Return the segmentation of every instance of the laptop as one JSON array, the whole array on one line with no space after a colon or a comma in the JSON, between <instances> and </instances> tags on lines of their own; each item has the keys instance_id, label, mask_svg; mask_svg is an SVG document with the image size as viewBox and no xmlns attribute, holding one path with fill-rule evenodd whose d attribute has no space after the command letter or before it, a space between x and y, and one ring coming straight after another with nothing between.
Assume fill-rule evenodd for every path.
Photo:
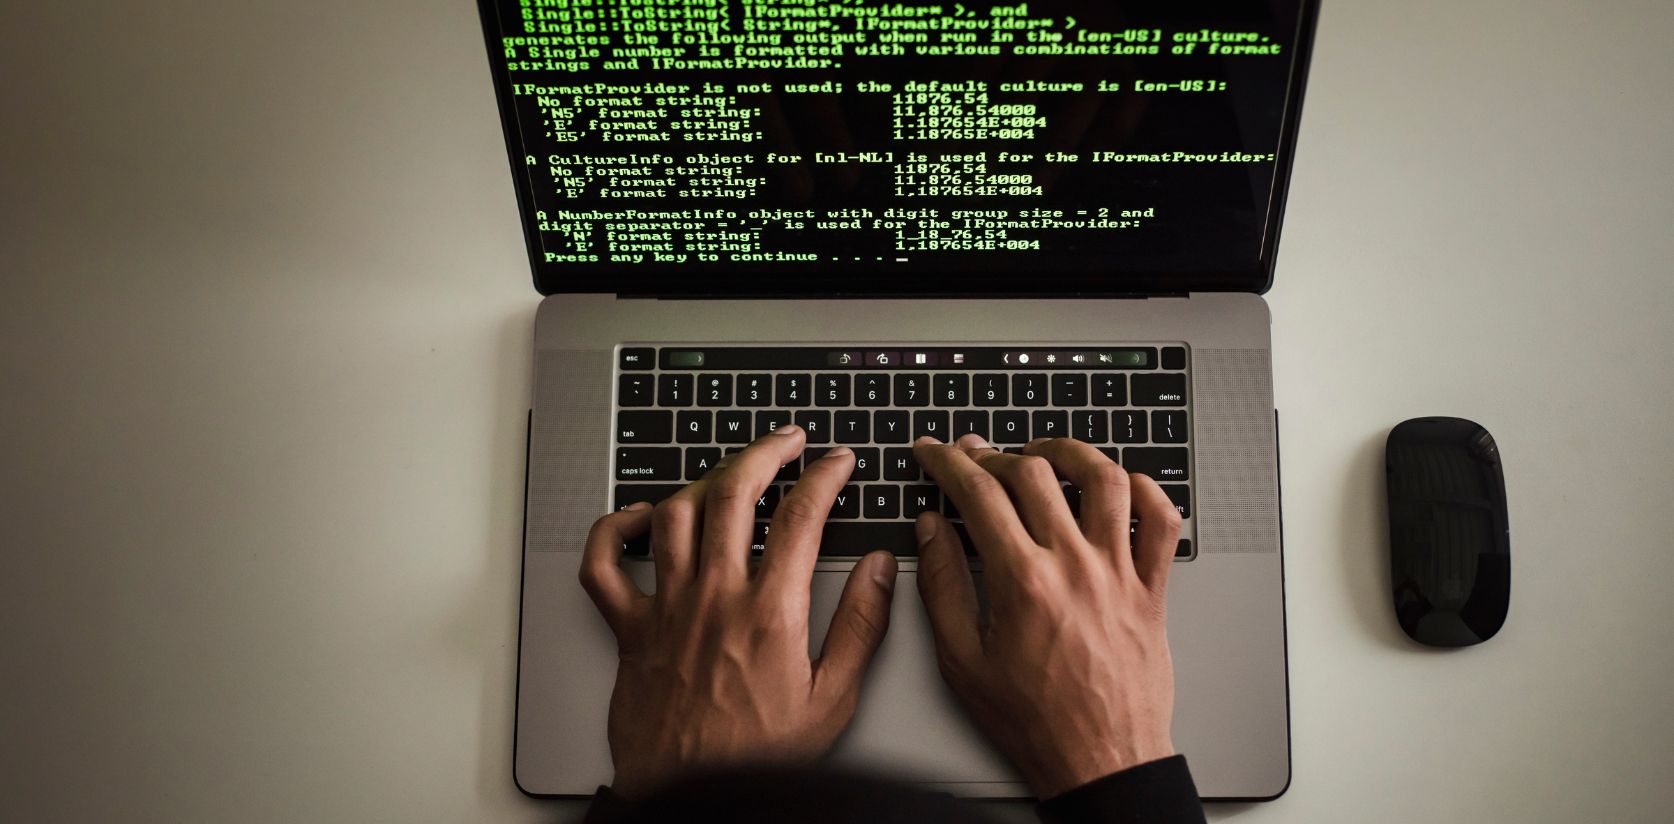
<instances>
[{"instance_id":1,"label":"laptop","mask_svg":"<svg viewBox=\"0 0 1674 824\"><path fill-rule=\"evenodd\" d=\"M924 5L867 1L651 0L630 3L480 0L479 5L538 302L529 434L514 766L516 785L532 796L586 796L613 778L604 724L616 665L613 637L576 581L585 534L598 516L635 501L658 501L755 437L793 421L808 431L810 457L839 443L855 449L857 469L830 516L812 586L811 641L819 644L847 572L861 553L884 547L902 556L891 627L868 675L858 712L831 759L967 797L1028 797L1029 789L971 726L941 681L916 585L912 517L926 509L958 514L910 458L913 438L975 432L1008 449L1040 436L1079 437L1161 483L1185 518L1170 582L1168 623L1177 689L1173 736L1206 799L1271 800L1290 785L1289 723L1277 436L1267 307L1315 17L1315 0L1141 0ZM793 461L757 503L757 551L771 512L801 467ZM624 567L647 591L654 585L646 545L627 546Z\"/></svg>"}]
</instances>

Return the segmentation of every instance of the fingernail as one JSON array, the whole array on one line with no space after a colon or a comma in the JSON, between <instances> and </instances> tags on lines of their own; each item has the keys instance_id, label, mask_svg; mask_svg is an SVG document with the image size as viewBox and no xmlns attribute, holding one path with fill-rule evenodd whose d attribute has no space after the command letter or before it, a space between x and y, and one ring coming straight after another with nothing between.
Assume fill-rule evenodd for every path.
<instances>
[{"instance_id":1,"label":"fingernail","mask_svg":"<svg viewBox=\"0 0 1674 824\"><path fill-rule=\"evenodd\" d=\"M638 511L652 508L652 504L645 501L639 501L625 507L627 510Z\"/></svg>"},{"instance_id":2,"label":"fingernail","mask_svg":"<svg viewBox=\"0 0 1674 824\"><path fill-rule=\"evenodd\" d=\"M958 444L963 447L970 448L985 448L989 446L988 442L981 436L975 433L968 433L958 438Z\"/></svg>"},{"instance_id":3,"label":"fingernail","mask_svg":"<svg viewBox=\"0 0 1674 824\"><path fill-rule=\"evenodd\" d=\"M775 429L775 434L792 434L802 431L800 426L793 424L784 424Z\"/></svg>"},{"instance_id":4,"label":"fingernail","mask_svg":"<svg viewBox=\"0 0 1674 824\"><path fill-rule=\"evenodd\" d=\"M915 522L915 534L918 546L922 547L929 543L935 536L938 528L933 518L920 516Z\"/></svg>"},{"instance_id":5,"label":"fingernail","mask_svg":"<svg viewBox=\"0 0 1674 824\"><path fill-rule=\"evenodd\" d=\"M886 592L892 592L895 581L896 562L893 556L887 554L882 558L872 562L872 578L877 586Z\"/></svg>"},{"instance_id":6,"label":"fingernail","mask_svg":"<svg viewBox=\"0 0 1674 824\"><path fill-rule=\"evenodd\" d=\"M829 450L824 454L823 458L832 458L846 456L853 454L851 448L844 446L839 446Z\"/></svg>"},{"instance_id":7,"label":"fingernail","mask_svg":"<svg viewBox=\"0 0 1674 824\"><path fill-rule=\"evenodd\" d=\"M921 436L915 440L914 444L938 444L942 442L932 436Z\"/></svg>"}]
</instances>

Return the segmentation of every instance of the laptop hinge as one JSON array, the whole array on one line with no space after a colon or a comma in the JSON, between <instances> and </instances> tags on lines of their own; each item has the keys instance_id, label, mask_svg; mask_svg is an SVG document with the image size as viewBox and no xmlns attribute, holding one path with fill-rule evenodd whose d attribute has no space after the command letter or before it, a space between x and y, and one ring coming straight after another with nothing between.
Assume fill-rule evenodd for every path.
<instances>
[{"instance_id":1,"label":"laptop hinge","mask_svg":"<svg viewBox=\"0 0 1674 824\"><path fill-rule=\"evenodd\" d=\"M1060 299L1141 300L1151 298L1189 298L1189 293L1179 292L1138 294L1126 293L1071 292L1050 294L1030 293L942 293L928 294L906 293L800 293L741 293L737 294L693 293L616 293L616 298L621 299L695 300L776 300L799 299L904 299Z\"/></svg>"}]
</instances>

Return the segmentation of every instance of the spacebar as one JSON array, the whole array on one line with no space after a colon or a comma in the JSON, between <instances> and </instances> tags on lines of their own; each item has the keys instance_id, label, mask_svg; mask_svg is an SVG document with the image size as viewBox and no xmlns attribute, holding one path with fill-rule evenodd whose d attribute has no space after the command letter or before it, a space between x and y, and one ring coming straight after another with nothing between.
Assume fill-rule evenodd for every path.
<instances>
[{"instance_id":1,"label":"spacebar","mask_svg":"<svg viewBox=\"0 0 1674 824\"><path fill-rule=\"evenodd\" d=\"M913 522L855 522L827 521L823 531L820 555L832 557L857 557L876 550L887 550L898 556L917 556L917 548Z\"/></svg>"}]
</instances>

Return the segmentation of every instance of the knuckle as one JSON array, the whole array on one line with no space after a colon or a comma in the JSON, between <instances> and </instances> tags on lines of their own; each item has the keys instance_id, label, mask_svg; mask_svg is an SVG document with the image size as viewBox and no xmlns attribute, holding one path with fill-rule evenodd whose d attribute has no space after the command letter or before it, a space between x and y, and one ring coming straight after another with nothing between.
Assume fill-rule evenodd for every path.
<instances>
[{"instance_id":1,"label":"knuckle","mask_svg":"<svg viewBox=\"0 0 1674 824\"><path fill-rule=\"evenodd\" d=\"M874 605L864 605L849 612L847 623L849 631L858 638L867 646L874 646L881 642L887 630L888 616L884 610Z\"/></svg>"},{"instance_id":2,"label":"knuckle","mask_svg":"<svg viewBox=\"0 0 1674 824\"><path fill-rule=\"evenodd\" d=\"M749 502L753 505L756 494L751 483L735 474L730 473L712 484L708 494L709 503L716 506L725 506L732 505L742 502Z\"/></svg>"},{"instance_id":3,"label":"knuckle","mask_svg":"<svg viewBox=\"0 0 1674 824\"><path fill-rule=\"evenodd\" d=\"M685 527L695 520L698 506L688 497L678 495L663 501L656 505L653 511L653 524L662 532Z\"/></svg>"},{"instance_id":4,"label":"knuckle","mask_svg":"<svg viewBox=\"0 0 1674 824\"><path fill-rule=\"evenodd\" d=\"M958 480L956 486L966 496L977 499L1003 494L999 482L990 474L986 472L974 472L962 475Z\"/></svg>"},{"instance_id":5,"label":"knuckle","mask_svg":"<svg viewBox=\"0 0 1674 824\"><path fill-rule=\"evenodd\" d=\"M1039 483L1055 479L1055 472L1050 461L1043 457L1036 455L1018 456L1013 466L1013 471L1021 478L1030 482Z\"/></svg>"},{"instance_id":6,"label":"knuckle","mask_svg":"<svg viewBox=\"0 0 1674 824\"><path fill-rule=\"evenodd\" d=\"M1094 464L1091 473L1091 482L1110 488L1126 488L1129 484L1129 474L1122 468L1107 458Z\"/></svg>"},{"instance_id":7,"label":"knuckle","mask_svg":"<svg viewBox=\"0 0 1674 824\"><path fill-rule=\"evenodd\" d=\"M798 494L794 492L782 500L774 514L774 520L784 527L815 524L822 522L829 507L822 507L807 494Z\"/></svg>"}]
</instances>

